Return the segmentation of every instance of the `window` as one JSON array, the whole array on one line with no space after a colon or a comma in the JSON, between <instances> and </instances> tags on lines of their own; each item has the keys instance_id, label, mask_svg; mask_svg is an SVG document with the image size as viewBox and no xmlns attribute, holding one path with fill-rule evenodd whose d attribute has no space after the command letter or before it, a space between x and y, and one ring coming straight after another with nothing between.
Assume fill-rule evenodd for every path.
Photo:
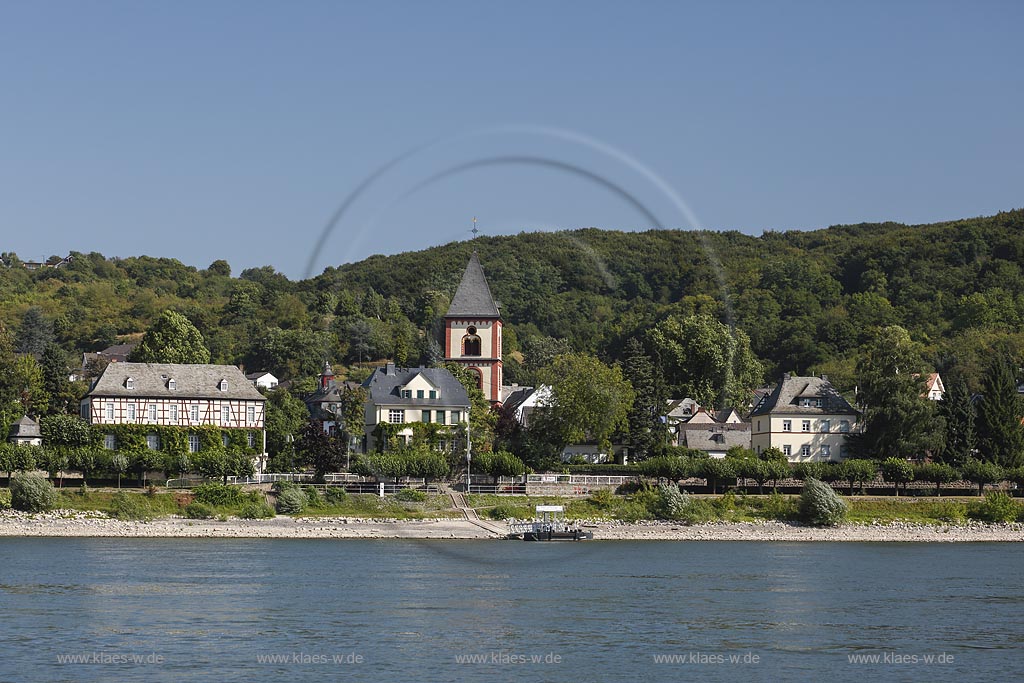
<instances>
[{"instance_id":1,"label":"window","mask_svg":"<svg viewBox=\"0 0 1024 683\"><path fill-rule=\"evenodd\" d=\"M146 435L147 448L150 450L159 450L160 446L159 441L159 435L152 433Z\"/></svg>"},{"instance_id":2,"label":"window","mask_svg":"<svg viewBox=\"0 0 1024 683\"><path fill-rule=\"evenodd\" d=\"M451 424L457 424L461 422L461 411L452 411L451 416Z\"/></svg>"},{"instance_id":3,"label":"window","mask_svg":"<svg viewBox=\"0 0 1024 683\"><path fill-rule=\"evenodd\" d=\"M848 433L850 430L850 424L848 420L842 420L840 423L840 432L844 433Z\"/></svg>"},{"instance_id":4,"label":"window","mask_svg":"<svg viewBox=\"0 0 1024 683\"><path fill-rule=\"evenodd\" d=\"M782 449L785 456L789 457L790 455L791 457L791 445L786 444L788 445L783 445Z\"/></svg>"},{"instance_id":5,"label":"window","mask_svg":"<svg viewBox=\"0 0 1024 683\"><path fill-rule=\"evenodd\" d=\"M167 383L167 388L171 391L177 390L176 389L176 380L172 378L170 378Z\"/></svg>"},{"instance_id":6,"label":"window","mask_svg":"<svg viewBox=\"0 0 1024 683\"><path fill-rule=\"evenodd\" d=\"M436 422L439 424L445 424L445 411L439 409L436 413Z\"/></svg>"},{"instance_id":7,"label":"window","mask_svg":"<svg viewBox=\"0 0 1024 683\"><path fill-rule=\"evenodd\" d=\"M821 454L823 458L831 458L831 452L830 445L824 444L821 447Z\"/></svg>"},{"instance_id":8,"label":"window","mask_svg":"<svg viewBox=\"0 0 1024 683\"><path fill-rule=\"evenodd\" d=\"M759 419L757 422L757 431L760 432L761 430L761 422Z\"/></svg>"},{"instance_id":9,"label":"window","mask_svg":"<svg viewBox=\"0 0 1024 683\"><path fill-rule=\"evenodd\" d=\"M402 391L401 389L401 397L404 398L411 398L412 396L412 391L407 389L403 389Z\"/></svg>"},{"instance_id":10,"label":"window","mask_svg":"<svg viewBox=\"0 0 1024 683\"><path fill-rule=\"evenodd\" d=\"M841 445L840 448L840 458L845 460L848 456L848 447L845 445Z\"/></svg>"},{"instance_id":11,"label":"window","mask_svg":"<svg viewBox=\"0 0 1024 683\"><path fill-rule=\"evenodd\" d=\"M200 451L200 440L198 434L188 434L189 452L192 453L196 453Z\"/></svg>"},{"instance_id":12,"label":"window","mask_svg":"<svg viewBox=\"0 0 1024 683\"><path fill-rule=\"evenodd\" d=\"M222 445L227 449L230 445L230 438L228 433L224 432L223 434L222 432Z\"/></svg>"},{"instance_id":13,"label":"window","mask_svg":"<svg viewBox=\"0 0 1024 683\"><path fill-rule=\"evenodd\" d=\"M429 398L434 399L438 398L437 397L437 391L435 390L430 390L429 393Z\"/></svg>"},{"instance_id":14,"label":"window","mask_svg":"<svg viewBox=\"0 0 1024 683\"><path fill-rule=\"evenodd\" d=\"M819 432L828 433L831 429L831 420L821 420Z\"/></svg>"},{"instance_id":15,"label":"window","mask_svg":"<svg viewBox=\"0 0 1024 683\"><path fill-rule=\"evenodd\" d=\"M88 420L90 416L89 413L89 404L82 404L80 407L80 417L84 419Z\"/></svg>"},{"instance_id":16,"label":"window","mask_svg":"<svg viewBox=\"0 0 1024 683\"><path fill-rule=\"evenodd\" d=\"M129 377L125 380L125 385L126 389L130 390L134 390L135 386L135 382L133 378Z\"/></svg>"},{"instance_id":17,"label":"window","mask_svg":"<svg viewBox=\"0 0 1024 683\"><path fill-rule=\"evenodd\" d=\"M168 407L169 417L172 422L178 422L178 405L175 404Z\"/></svg>"},{"instance_id":18,"label":"window","mask_svg":"<svg viewBox=\"0 0 1024 683\"><path fill-rule=\"evenodd\" d=\"M149 404L147 408L147 417L149 421L154 422L157 420L157 404Z\"/></svg>"},{"instance_id":19,"label":"window","mask_svg":"<svg viewBox=\"0 0 1024 683\"><path fill-rule=\"evenodd\" d=\"M416 394L416 398L421 399L425 397L424 390L420 389L422 390L417 390Z\"/></svg>"},{"instance_id":20,"label":"window","mask_svg":"<svg viewBox=\"0 0 1024 683\"><path fill-rule=\"evenodd\" d=\"M256 420L255 415L255 406L248 406L246 409L246 419L248 424L254 424Z\"/></svg>"},{"instance_id":21,"label":"window","mask_svg":"<svg viewBox=\"0 0 1024 683\"><path fill-rule=\"evenodd\" d=\"M115 407L113 403L106 403L105 406L105 416L107 420L114 420L115 416Z\"/></svg>"},{"instance_id":22,"label":"window","mask_svg":"<svg viewBox=\"0 0 1024 683\"><path fill-rule=\"evenodd\" d=\"M114 450L116 447L116 438L114 434L105 434L104 437L104 448L110 450Z\"/></svg>"},{"instance_id":23,"label":"window","mask_svg":"<svg viewBox=\"0 0 1024 683\"><path fill-rule=\"evenodd\" d=\"M463 338L462 340L463 356L481 356L481 339L476 333L476 327L470 326L467 331L468 333Z\"/></svg>"},{"instance_id":24,"label":"window","mask_svg":"<svg viewBox=\"0 0 1024 683\"><path fill-rule=\"evenodd\" d=\"M421 413L421 421L425 423L431 423L431 410L422 410Z\"/></svg>"},{"instance_id":25,"label":"window","mask_svg":"<svg viewBox=\"0 0 1024 683\"><path fill-rule=\"evenodd\" d=\"M805 432L810 432L811 430L811 421L809 420L802 420L802 431Z\"/></svg>"},{"instance_id":26,"label":"window","mask_svg":"<svg viewBox=\"0 0 1024 683\"><path fill-rule=\"evenodd\" d=\"M791 432L792 430L792 421L790 420L783 420L783 424L782 431L785 432Z\"/></svg>"},{"instance_id":27,"label":"window","mask_svg":"<svg viewBox=\"0 0 1024 683\"><path fill-rule=\"evenodd\" d=\"M801 455L805 457L809 455L810 457L811 449L810 445L803 445L801 448Z\"/></svg>"},{"instance_id":28,"label":"window","mask_svg":"<svg viewBox=\"0 0 1024 683\"><path fill-rule=\"evenodd\" d=\"M191 421L198 422L200 418L199 417L199 405L190 405L189 408L189 416Z\"/></svg>"},{"instance_id":29,"label":"window","mask_svg":"<svg viewBox=\"0 0 1024 683\"><path fill-rule=\"evenodd\" d=\"M226 392L228 388L228 383L226 379L222 379L218 384L218 389L223 392Z\"/></svg>"},{"instance_id":30,"label":"window","mask_svg":"<svg viewBox=\"0 0 1024 683\"><path fill-rule=\"evenodd\" d=\"M134 421L136 418L136 405L133 403L129 403L126 408L127 412L127 419L130 421Z\"/></svg>"},{"instance_id":31,"label":"window","mask_svg":"<svg viewBox=\"0 0 1024 683\"><path fill-rule=\"evenodd\" d=\"M404 423L404 410L398 409L390 409L388 417L391 424L400 424Z\"/></svg>"},{"instance_id":32,"label":"window","mask_svg":"<svg viewBox=\"0 0 1024 683\"><path fill-rule=\"evenodd\" d=\"M230 423L231 419L231 413L230 406L224 404L221 408L221 420L222 424L226 424Z\"/></svg>"},{"instance_id":33,"label":"window","mask_svg":"<svg viewBox=\"0 0 1024 683\"><path fill-rule=\"evenodd\" d=\"M254 448L256 444L255 443L256 439L255 438L255 434L250 431L247 435L247 443L249 448Z\"/></svg>"}]
</instances>

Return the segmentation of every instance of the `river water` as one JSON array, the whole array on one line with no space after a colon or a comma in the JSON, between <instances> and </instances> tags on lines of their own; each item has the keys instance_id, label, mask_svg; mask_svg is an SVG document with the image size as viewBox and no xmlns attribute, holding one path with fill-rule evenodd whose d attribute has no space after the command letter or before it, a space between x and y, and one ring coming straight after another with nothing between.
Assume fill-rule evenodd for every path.
<instances>
[{"instance_id":1,"label":"river water","mask_svg":"<svg viewBox=\"0 0 1024 683\"><path fill-rule=\"evenodd\" d=\"M641 542L534 543L488 541L0 538L0 680L7 681L480 681L675 681L1012 680L1019 674L1024 653L1024 547L1018 544L933 544Z\"/></svg>"}]
</instances>

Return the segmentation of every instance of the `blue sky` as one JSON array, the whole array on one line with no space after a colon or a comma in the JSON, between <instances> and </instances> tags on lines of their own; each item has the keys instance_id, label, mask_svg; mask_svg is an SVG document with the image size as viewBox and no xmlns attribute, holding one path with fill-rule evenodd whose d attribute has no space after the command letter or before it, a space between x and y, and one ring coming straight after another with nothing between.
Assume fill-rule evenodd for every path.
<instances>
[{"instance_id":1,"label":"blue sky","mask_svg":"<svg viewBox=\"0 0 1024 683\"><path fill-rule=\"evenodd\" d=\"M1024 206L1024 47L1019 39L1024 2L883 2L517 3L455 2L8 2L0 3L0 246L27 259L75 251L174 257L201 268L222 257L238 271L268 264L292 277L375 254L414 250L469 237L472 216L486 235L575 228L648 229L653 215L663 227L735 229L750 233L882 220L919 223L981 215ZM339 205L379 167L401 156L351 203L318 252L313 247ZM611 188L632 195L646 213Z\"/></svg>"}]
</instances>

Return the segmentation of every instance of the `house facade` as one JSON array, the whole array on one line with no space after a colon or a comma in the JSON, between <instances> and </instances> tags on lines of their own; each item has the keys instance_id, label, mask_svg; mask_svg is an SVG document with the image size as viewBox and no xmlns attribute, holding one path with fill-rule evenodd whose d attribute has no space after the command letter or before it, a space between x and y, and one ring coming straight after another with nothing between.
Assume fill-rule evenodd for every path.
<instances>
[{"instance_id":1,"label":"house facade","mask_svg":"<svg viewBox=\"0 0 1024 683\"><path fill-rule=\"evenodd\" d=\"M501 402L502 376L502 321L497 303L493 299L477 253L473 253L445 316L443 347L445 360L465 366L476 376L478 385L488 399L495 404Z\"/></svg>"},{"instance_id":2,"label":"house facade","mask_svg":"<svg viewBox=\"0 0 1024 683\"><path fill-rule=\"evenodd\" d=\"M376 369L362 385L368 394L365 411L365 450L370 451L384 448L379 428L380 424L391 425L396 437L408 444L415 432L414 423L435 424L441 426L438 430L440 440L438 447L444 450L465 437L465 426L469 421L470 402L466 389L448 370L441 368L400 368L389 362L383 367Z\"/></svg>"},{"instance_id":3,"label":"house facade","mask_svg":"<svg viewBox=\"0 0 1024 683\"><path fill-rule=\"evenodd\" d=\"M258 389L270 390L275 388L278 386L279 382L278 378L269 372L263 371L261 372L249 373L244 376Z\"/></svg>"},{"instance_id":4,"label":"house facade","mask_svg":"<svg viewBox=\"0 0 1024 683\"><path fill-rule=\"evenodd\" d=\"M225 446L230 440L230 430L247 430L248 450L261 454L254 457L256 472L263 472L266 466L265 399L237 367L217 365L139 363L119 362L108 365L80 404L81 416L92 425L150 425L154 427L199 428L215 427L223 430ZM199 452L202 441L198 433L188 433L189 452ZM159 435L155 431L145 439L152 450L160 450ZM104 438L104 446L113 449L118 448L113 431Z\"/></svg>"},{"instance_id":5,"label":"house facade","mask_svg":"<svg viewBox=\"0 0 1024 683\"><path fill-rule=\"evenodd\" d=\"M802 377L785 374L771 392L764 395L751 413L751 448L758 454L771 447L781 450L790 462L839 461L846 457L846 437L857 430L859 414L841 394L833 388L826 377Z\"/></svg>"}]
</instances>

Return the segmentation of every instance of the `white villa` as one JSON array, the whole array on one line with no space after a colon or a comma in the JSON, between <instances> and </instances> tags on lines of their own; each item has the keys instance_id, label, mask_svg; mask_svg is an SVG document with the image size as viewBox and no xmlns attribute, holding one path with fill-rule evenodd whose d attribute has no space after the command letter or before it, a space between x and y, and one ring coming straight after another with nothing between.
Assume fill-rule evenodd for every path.
<instances>
[{"instance_id":1,"label":"white villa","mask_svg":"<svg viewBox=\"0 0 1024 683\"><path fill-rule=\"evenodd\" d=\"M779 448L791 462L822 461L837 461L846 457L846 436L857 429L859 414L831 385L826 377L802 377L785 374L772 391L763 396L750 415L751 427L751 447L758 454L771 447Z\"/></svg>"}]
</instances>

